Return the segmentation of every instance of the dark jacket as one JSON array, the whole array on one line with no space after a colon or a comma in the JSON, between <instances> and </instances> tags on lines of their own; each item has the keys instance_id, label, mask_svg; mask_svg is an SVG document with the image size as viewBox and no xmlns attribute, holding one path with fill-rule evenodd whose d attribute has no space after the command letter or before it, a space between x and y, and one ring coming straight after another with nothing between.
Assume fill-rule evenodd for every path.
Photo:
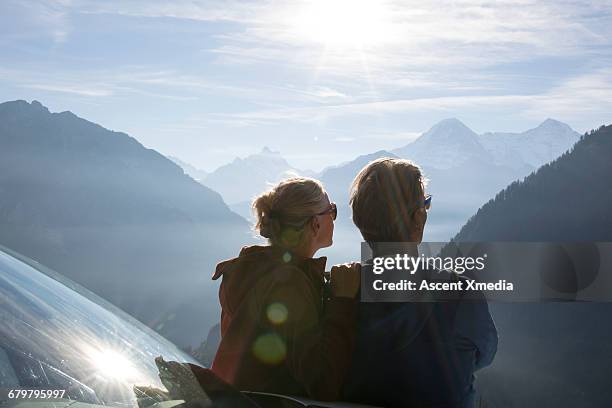
<instances>
[{"instance_id":1,"label":"dark jacket","mask_svg":"<svg viewBox=\"0 0 612 408\"><path fill-rule=\"evenodd\" d=\"M356 301L351 299L331 298L323 310L323 276L326 258L310 259L300 258L279 249L267 246L244 247L238 257L221 263L217 267L213 279L223 278L219 293L222 310L221 321L221 341L212 366L212 371L224 380L242 390L269 392L305 396L316 399L334 400L339 398L342 384L351 359L355 334Z\"/></svg>"},{"instance_id":2,"label":"dark jacket","mask_svg":"<svg viewBox=\"0 0 612 408\"><path fill-rule=\"evenodd\" d=\"M361 303L358 314L358 331L353 362L344 390L344 399L386 407L474 407L474 372L492 362L497 349L497 332L482 293L478 292L469 299L459 299L436 302L384 303Z\"/></svg>"}]
</instances>

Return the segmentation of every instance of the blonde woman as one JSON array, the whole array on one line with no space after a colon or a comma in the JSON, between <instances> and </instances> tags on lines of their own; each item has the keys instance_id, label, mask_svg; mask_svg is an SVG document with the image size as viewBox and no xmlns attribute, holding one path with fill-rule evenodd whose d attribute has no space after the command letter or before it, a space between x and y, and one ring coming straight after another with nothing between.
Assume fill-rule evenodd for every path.
<instances>
[{"instance_id":1,"label":"blonde woman","mask_svg":"<svg viewBox=\"0 0 612 408\"><path fill-rule=\"evenodd\" d=\"M351 358L355 333L356 299L360 280L358 267L353 265L334 266L331 271L331 297L324 301L323 287L326 258L312 258L318 250L332 245L336 207L329 199L321 183L311 178L292 178L283 181L254 200L253 209L256 216L255 228L260 235L268 239L269 245L245 247L236 258L222 262L217 266L213 279L222 278L219 295L222 309L221 322L221 342L212 366L212 372L242 390L298 395L323 400L335 400L339 398L341 387Z\"/></svg>"}]
</instances>

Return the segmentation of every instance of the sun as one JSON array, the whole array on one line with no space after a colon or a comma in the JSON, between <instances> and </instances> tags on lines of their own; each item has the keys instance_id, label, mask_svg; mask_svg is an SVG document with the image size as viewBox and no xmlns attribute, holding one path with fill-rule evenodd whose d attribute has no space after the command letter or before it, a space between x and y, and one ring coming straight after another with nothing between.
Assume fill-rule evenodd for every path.
<instances>
[{"instance_id":1,"label":"sun","mask_svg":"<svg viewBox=\"0 0 612 408\"><path fill-rule=\"evenodd\" d=\"M302 39L320 43L328 47L356 47L360 48L371 46L383 45L394 37L391 9L384 0L312 0L304 4L295 11L293 27Z\"/></svg>"},{"instance_id":2,"label":"sun","mask_svg":"<svg viewBox=\"0 0 612 408\"><path fill-rule=\"evenodd\" d=\"M106 380L119 382L134 381L140 376L140 374L127 355L119 350L105 346L99 347L87 344L83 344L83 350L91 363L95 375Z\"/></svg>"}]
</instances>

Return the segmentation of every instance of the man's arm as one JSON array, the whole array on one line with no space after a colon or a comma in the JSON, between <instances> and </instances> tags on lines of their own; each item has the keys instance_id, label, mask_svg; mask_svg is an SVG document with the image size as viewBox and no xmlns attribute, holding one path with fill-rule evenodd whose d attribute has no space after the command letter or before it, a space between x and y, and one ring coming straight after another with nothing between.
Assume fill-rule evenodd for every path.
<instances>
[{"instance_id":1,"label":"man's arm","mask_svg":"<svg viewBox=\"0 0 612 408\"><path fill-rule=\"evenodd\" d=\"M497 351L498 339L497 331L489 310L488 305L483 295L482 300L473 300L460 302L458 306L455 321L455 328L457 335L457 341L460 346L473 345L476 349L475 371L487 366L491 364Z\"/></svg>"}]
</instances>

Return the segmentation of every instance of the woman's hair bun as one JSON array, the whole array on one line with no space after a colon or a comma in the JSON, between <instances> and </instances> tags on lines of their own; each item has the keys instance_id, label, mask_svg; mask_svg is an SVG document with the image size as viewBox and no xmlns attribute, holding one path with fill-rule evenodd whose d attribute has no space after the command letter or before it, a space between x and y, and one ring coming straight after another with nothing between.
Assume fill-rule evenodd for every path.
<instances>
[{"instance_id":1,"label":"woman's hair bun","mask_svg":"<svg viewBox=\"0 0 612 408\"><path fill-rule=\"evenodd\" d=\"M259 222L259 229L260 235L268 239L272 239L278 236L280 232L281 228L281 222L279 218L271 215L272 214L263 214Z\"/></svg>"},{"instance_id":2,"label":"woman's hair bun","mask_svg":"<svg viewBox=\"0 0 612 408\"><path fill-rule=\"evenodd\" d=\"M253 202L252 207L257 220L255 227L259 231L260 235L266 238L272 238L276 229L276 223L280 230L280 223L275 219L276 211L272 209L275 192L272 190L264 193L257 197Z\"/></svg>"}]
</instances>

